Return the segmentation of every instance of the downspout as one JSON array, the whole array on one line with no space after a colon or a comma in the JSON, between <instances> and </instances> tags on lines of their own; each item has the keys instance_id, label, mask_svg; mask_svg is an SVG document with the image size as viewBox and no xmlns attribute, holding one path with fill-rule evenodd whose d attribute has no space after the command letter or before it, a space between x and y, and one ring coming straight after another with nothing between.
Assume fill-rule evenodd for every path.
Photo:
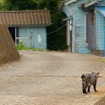
<instances>
[{"instance_id":1,"label":"downspout","mask_svg":"<svg viewBox=\"0 0 105 105\"><path fill-rule=\"evenodd\" d=\"M73 17L69 17L64 19L62 20L65 21L66 21L66 42L68 49L67 47L68 52L72 52L71 51L70 38L71 34L70 36L71 32L70 34L71 28L70 24L71 26L70 21L72 18Z\"/></svg>"},{"instance_id":2,"label":"downspout","mask_svg":"<svg viewBox=\"0 0 105 105\"><path fill-rule=\"evenodd\" d=\"M70 19L68 19L67 22L67 42L68 50L70 53Z\"/></svg>"}]
</instances>

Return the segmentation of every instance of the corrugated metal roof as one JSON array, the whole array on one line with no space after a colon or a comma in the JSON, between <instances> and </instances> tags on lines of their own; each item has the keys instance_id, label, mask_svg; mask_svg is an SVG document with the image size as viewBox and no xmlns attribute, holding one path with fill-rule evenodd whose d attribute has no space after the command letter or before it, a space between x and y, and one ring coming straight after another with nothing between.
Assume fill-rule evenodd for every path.
<instances>
[{"instance_id":1,"label":"corrugated metal roof","mask_svg":"<svg viewBox=\"0 0 105 105\"><path fill-rule=\"evenodd\" d=\"M13 25L47 25L45 26L51 25L51 19L49 11L45 10L23 10L21 11L1 11L0 14L0 24Z\"/></svg>"},{"instance_id":2,"label":"corrugated metal roof","mask_svg":"<svg viewBox=\"0 0 105 105\"><path fill-rule=\"evenodd\" d=\"M98 6L97 9L105 18L105 7L103 6Z\"/></svg>"}]
</instances>

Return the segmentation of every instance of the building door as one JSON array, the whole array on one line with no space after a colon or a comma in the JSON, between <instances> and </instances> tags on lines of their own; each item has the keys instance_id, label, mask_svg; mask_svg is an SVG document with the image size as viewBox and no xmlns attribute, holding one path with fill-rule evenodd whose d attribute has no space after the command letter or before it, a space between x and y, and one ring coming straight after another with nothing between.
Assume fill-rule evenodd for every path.
<instances>
[{"instance_id":1,"label":"building door","mask_svg":"<svg viewBox=\"0 0 105 105\"><path fill-rule=\"evenodd\" d=\"M13 40L15 43L15 27L10 27L8 28Z\"/></svg>"},{"instance_id":2,"label":"building door","mask_svg":"<svg viewBox=\"0 0 105 105\"><path fill-rule=\"evenodd\" d=\"M95 49L96 44L95 31L95 16L93 12L88 12L86 15L86 41L88 45L88 49L92 51Z\"/></svg>"}]
</instances>

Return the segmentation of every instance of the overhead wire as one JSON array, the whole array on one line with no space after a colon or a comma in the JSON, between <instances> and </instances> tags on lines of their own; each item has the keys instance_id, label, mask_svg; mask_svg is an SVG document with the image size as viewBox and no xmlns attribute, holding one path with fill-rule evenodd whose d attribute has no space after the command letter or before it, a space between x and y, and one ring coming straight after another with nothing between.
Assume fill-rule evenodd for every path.
<instances>
[{"instance_id":1,"label":"overhead wire","mask_svg":"<svg viewBox=\"0 0 105 105\"><path fill-rule=\"evenodd\" d=\"M50 35L59 31L67 25L65 23L64 25L57 29L51 32L47 33L47 35Z\"/></svg>"}]
</instances>

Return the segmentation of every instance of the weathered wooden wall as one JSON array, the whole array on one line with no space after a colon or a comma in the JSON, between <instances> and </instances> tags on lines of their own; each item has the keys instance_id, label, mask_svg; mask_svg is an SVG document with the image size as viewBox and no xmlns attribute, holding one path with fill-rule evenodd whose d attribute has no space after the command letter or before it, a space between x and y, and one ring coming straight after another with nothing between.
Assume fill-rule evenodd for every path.
<instances>
[{"instance_id":1,"label":"weathered wooden wall","mask_svg":"<svg viewBox=\"0 0 105 105\"><path fill-rule=\"evenodd\" d=\"M91 52L87 49L86 44L85 35L86 37L86 24L84 18L85 20L85 12L78 6L81 4L89 0L79 0L76 2L74 2L68 5L64 6L63 11L67 16L68 17L72 16L73 18L73 22L72 37L72 51L78 53L89 53Z\"/></svg>"},{"instance_id":2,"label":"weathered wooden wall","mask_svg":"<svg viewBox=\"0 0 105 105\"><path fill-rule=\"evenodd\" d=\"M105 31L105 17L100 13L96 10L94 15L95 23L95 27L94 25L92 30L92 27L89 27L87 28L87 21L86 22L87 17L86 12L83 11L79 6L83 3L90 1L88 0L77 0L77 1L67 5L66 4L63 8L63 12L67 15L68 19L71 15L73 17L73 21L72 36L72 46L73 52L82 53L87 53L85 54L93 52L92 49L96 51L93 53L100 55L102 55L103 57L104 51L104 43L105 37L104 39ZM98 2L96 7L97 9L97 6L105 6L105 0L100 0L102 1ZM88 46L87 46L86 40L87 40L86 36L87 36L87 29L88 29L88 31L91 31L90 36L88 35L90 39L89 40ZM89 44L93 47L92 48L91 50L89 47L88 48ZM94 37L93 38L92 33L94 33Z\"/></svg>"},{"instance_id":3,"label":"weathered wooden wall","mask_svg":"<svg viewBox=\"0 0 105 105\"><path fill-rule=\"evenodd\" d=\"M97 41L96 46L97 44L97 50L96 48L95 54L100 55L102 55L103 57L104 53L104 42L105 38L104 40L105 30L105 18L101 13L100 14L98 10L96 10L96 25L97 23L96 30L96 35Z\"/></svg>"},{"instance_id":4,"label":"weathered wooden wall","mask_svg":"<svg viewBox=\"0 0 105 105\"><path fill-rule=\"evenodd\" d=\"M46 27L20 27L18 28L19 32L19 37L18 38L23 41L24 44L29 47L38 48L43 49L47 49L47 39L46 35L47 37L46 32Z\"/></svg>"},{"instance_id":5,"label":"weathered wooden wall","mask_svg":"<svg viewBox=\"0 0 105 105\"><path fill-rule=\"evenodd\" d=\"M15 45L9 32L7 26L3 25L0 25L0 64L3 64L9 62L15 61L19 59L20 58L19 55L18 51L16 50Z\"/></svg>"}]
</instances>

